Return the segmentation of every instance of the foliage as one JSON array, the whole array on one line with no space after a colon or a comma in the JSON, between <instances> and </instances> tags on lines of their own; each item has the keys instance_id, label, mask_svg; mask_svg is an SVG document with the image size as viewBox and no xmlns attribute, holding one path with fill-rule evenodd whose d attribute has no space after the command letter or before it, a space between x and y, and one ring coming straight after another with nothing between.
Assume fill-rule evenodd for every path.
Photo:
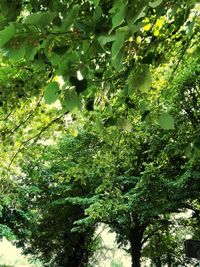
<instances>
[{"instance_id":1,"label":"foliage","mask_svg":"<svg viewBox=\"0 0 200 267\"><path fill-rule=\"evenodd\" d=\"M169 1L133 2L120 0L113 3L104 1L82 1L78 4L73 1L64 2L56 1L51 1L47 3L34 1L27 3L22 1L18 4L8 5L3 0L0 6L2 13L0 26L1 60L1 77L2 87L1 94L2 148L4 161L3 168L12 165L24 149L41 138L49 139L52 134L47 133L50 127L55 133L65 130L63 123L68 112L77 117L78 111L96 121L97 127L105 121L107 125L114 124L123 128L131 129L133 125L127 120L126 115L120 114L120 120L115 119L119 116L117 111L121 104L127 104L127 108L134 109L131 103L136 93L141 104L142 121L148 119L150 110L174 75L179 64L190 47L198 46L198 5L195 6L196 1ZM159 125L167 129L174 127L174 118L164 110L154 110L157 115ZM157 84L157 73L164 76ZM42 101L43 97L47 105ZM149 100L152 105L148 106ZM59 79L63 80L60 84ZM55 106L51 105L55 102Z\"/></svg>"},{"instance_id":2,"label":"foliage","mask_svg":"<svg viewBox=\"0 0 200 267\"><path fill-rule=\"evenodd\" d=\"M195 1L127 1L123 0L109 1L32 1L0 2L0 44L1 56L0 75L1 161L0 166L2 184L0 208L0 225L1 235L18 236L17 245L24 247L24 252L40 256L47 264L72 266L85 265L93 251L92 238L97 223L102 222L109 224L118 237L118 244L122 246L130 242L133 266L140 266L141 248L151 236L153 245L159 240L150 232L163 227L168 228L170 214L188 208L193 209L195 204L199 202L199 104L199 12L199 4ZM173 240L162 235L162 247L174 246ZM153 249L148 252L149 257L153 257ZM81 244L82 249L78 251L77 246Z\"/></svg>"},{"instance_id":3,"label":"foliage","mask_svg":"<svg viewBox=\"0 0 200 267\"><path fill-rule=\"evenodd\" d=\"M18 183L18 187L21 193L20 198L23 202L20 208L11 210L7 207L3 209L3 217L6 224L11 228L18 238L16 245L22 247L25 254L30 254L40 259L49 266L84 266L88 261L88 257L91 256L96 245L92 239L94 230L93 224L78 232L73 230L75 221L80 220L84 215L84 206L90 202L90 198L95 182L91 183L92 175L88 170L87 167L91 160L87 153L94 154L93 146L90 142L96 143L97 141L92 135L86 136L84 134L77 140L71 137L67 137L56 147L44 152L42 157L32 160L27 153L27 160L24 164L23 169L23 174L17 178ZM78 201L72 201L75 196L81 200L81 206ZM83 167L79 170L81 163Z\"/></svg>"},{"instance_id":4,"label":"foliage","mask_svg":"<svg viewBox=\"0 0 200 267\"><path fill-rule=\"evenodd\" d=\"M145 244L151 234L151 227L159 229L168 225L168 220L162 216L174 212L178 212L189 206L190 201L199 197L198 171L199 161L199 153L194 156L186 156L186 149L189 143L193 141L196 135L193 124L187 118L187 113L182 112L184 107L173 105L185 92L188 88L184 82L183 88L179 86L180 94L174 94L170 102L170 110L175 118L179 118L179 123L176 127L176 132L173 128L166 132L157 125L145 129L146 123L140 120L138 108L138 120L135 124L134 131L119 129L115 126L102 128L102 131L98 132L96 127L92 128L93 123L89 122L83 130L79 130L78 137L65 137L57 149L43 154L39 160L42 165L32 164L39 184L44 180L49 184L48 189L44 188L45 200L41 210L46 222L40 221L40 227L49 220L54 221L55 210L50 204L59 205L61 214L57 214L56 219L59 219L59 228L61 228L62 214L62 207L67 208L68 202L83 207L81 218L74 216L72 225L68 227L77 231L93 226L98 222L107 222L118 235L118 242L122 245L130 241L132 233L136 235L135 231L142 231L140 243ZM25 164L23 170L27 174L22 184L27 184L30 174L30 166ZM48 197L50 208L47 218L44 212L44 206L47 210ZM128 111L129 121L134 120L136 114L132 115L132 111ZM190 86L196 86L196 76L195 74L193 82L190 75ZM87 192L87 196L82 195L81 190L83 184ZM44 179L43 168L51 173ZM192 66L192 74L198 65L196 60ZM34 196L42 196L39 188L39 192L34 192ZM78 192L74 191L74 187L78 182ZM48 226L47 236L54 240L50 234ZM67 184L71 184L72 196ZM56 192L59 192L59 198L55 200ZM54 223L52 233L56 232ZM188 97L188 104L193 105ZM94 133L86 133L88 129ZM30 158L26 158L25 162L29 162ZM67 199L65 195L66 189L68 193ZM184 136L186 128L188 135ZM30 194L27 199L30 203ZM30 244L34 246L33 239ZM55 249L55 244L50 247ZM84 216L84 209L87 216ZM160 104L162 108L162 98ZM43 235L43 239L48 238ZM51 180L52 173L54 178ZM43 246L41 243L40 251ZM25 235L25 243L27 238ZM137 245L133 243L133 247Z\"/></svg>"},{"instance_id":5,"label":"foliage","mask_svg":"<svg viewBox=\"0 0 200 267\"><path fill-rule=\"evenodd\" d=\"M148 67L159 65L162 60L169 62L175 61L178 57L173 54L180 49L182 58L182 52L191 44L197 29L197 18L190 13L196 1L172 1L133 1L135 2L120 0L115 2L103 1L83 1L79 3L72 1L65 2L55 1L44 3L33 1L27 3L22 1L19 5L6 5L3 1L1 5L2 13L0 39L0 44L4 61L18 62L23 65L31 64L31 69L38 65L44 66L50 72L51 78L61 74L66 84L56 90L57 94L53 94L55 88L50 90L55 84L52 80L44 79L49 84L47 88L48 95L45 99L48 104L53 103L58 97L64 109L71 110L67 103L81 109L78 99L84 99L86 103L93 97L102 91L108 99L119 85L119 81L123 80L128 87L128 97L135 91L139 91L143 95L151 89L151 74ZM68 97L72 86L75 90L73 97ZM77 72L81 72L83 79L78 79ZM175 47L171 45L177 39ZM127 87L123 85L122 92ZM162 57L168 52L164 60ZM116 80L116 86L112 83Z\"/></svg>"}]
</instances>

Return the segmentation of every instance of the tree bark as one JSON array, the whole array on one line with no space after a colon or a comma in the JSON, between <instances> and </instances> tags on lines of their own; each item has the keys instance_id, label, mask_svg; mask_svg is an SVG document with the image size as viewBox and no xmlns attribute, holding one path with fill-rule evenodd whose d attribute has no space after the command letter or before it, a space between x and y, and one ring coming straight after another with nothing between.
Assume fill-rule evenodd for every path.
<instances>
[{"instance_id":1,"label":"tree bark","mask_svg":"<svg viewBox=\"0 0 200 267\"><path fill-rule=\"evenodd\" d=\"M88 250L86 233L80 233L70 234L66 232L64 235L64 244L65 244L64 248L64 252L61 259L60 264L63 267L85 267L88 262L88 254L89 256ZM74 236L74 242L71 243L71 248L68 240L68 239L73 238L70 236Z\"/></svg>"},{"instance_id":2,"label":"tree bark","mask_svg":"<svg viewBox=\"0 0 200 267\"><path fill-rule=\"evenodd\" d=\"M155 259L154 257L154 262L156 267L162 267L162 265L160 257L156 257Z\"/></svg>"},{"instance_id":3,"label":"tree bark","mask_svg":"<svg viewBox=\"0 0 200 267\"><path fill-rule=\"evenodd\" d=\"M167 266L170 267L172 266L171 256L168 252L167 254Z\"/></svg>"},{"instance_id":4,"label":"tree bark","mask_svg":"<svg viewBox=\"0 0 200 267\"><path fill-rule=\"evenodd\" d=\"M130 230L129 240L130 242L131 249L132 267L141 267L141 259L142 241L144 229L143 228L138 226Z\"/></svg>"}]
</instances>

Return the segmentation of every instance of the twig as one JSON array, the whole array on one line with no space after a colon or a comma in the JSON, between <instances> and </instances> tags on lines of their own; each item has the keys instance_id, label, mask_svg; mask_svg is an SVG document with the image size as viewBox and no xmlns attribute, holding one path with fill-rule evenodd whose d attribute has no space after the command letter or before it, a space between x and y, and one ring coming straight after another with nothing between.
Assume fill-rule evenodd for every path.
<instances>
[{"instance_id":1,"label":"twig","mask_svg":"<svg viewBox=\"0 0 200 267\"><path fill-rule=\"evenodd\" d=\"M9 112L3 120L0 121L7 121L7 120L10 116L12 114L13 110Z\"/></svg>"},{"instance_id":2,"label":"twig","mask_svg":"<svg viewBox=\"0 0 200 267\"><path fill-rule=\"evenodd\" d=\"M193 36L191 36L183 50L183 51L177 63L170 76L169 81L171 82L173 80L175 72L176 72L185 54L189 46L191 41L194 36L194 34L191 35Z\"/></svg>"},{"instance_id":3,"label":"twig","mask_svg":"<svg viewBox=\"0 0 200 267\"><path fill-rule=\"evenodd\" d=\"M164 224L157 228L148 235L142 240L142 245L147 242L147 241L151 236L155 235L156 232L168 225L172 223L167 221L166 220L166 224Z\"/></svg>"},{"instance_id":4,"label":"twig","mask_svg":"<svg viewBox=\"0 0 200 267\"><path fill-rule=\"evenodd\" d=\"M36 110L40 104L43 98L43 94L39 99L39 101L38 101L34 110L31 111L33 112L30 112L25 120L20 123L22 124L17 125L14 129L8 132L9 133L7 137L6 136L6 140L8 138L14 133L22 126L33 116L36 111Z\"/></svg>"},{"instance_id":5,"label":"twig","mask_svg":"<svg viewBox=\"0 0 200 267\"><path fill-rule=\"evenodd\" d=\"M40 132L24 141L21 143L18 149L12 158L8 166L9 167L10 167L17 156L22 150L30 141L35 140L35 144L36 143L42 134L44 132L51 126L60 119L66 114L67 114L67 112L63 114L62 114L58 117L55 118L50 122L43 128L42 129Z\"/></svg>"},{"instance_id":6,"label":"twig","mask_svg":"<svg viewBox=\"0 0 200 267\"><path fill-rule=\"evenodd\" d=\"M6 65L0 65L0 68L17 68L21 69L19 68L31 71L33 71L33 69L29 67L16 65L8 65L10 66Z\"/></svg>"},{"instance_id":7,"label":"twig","mask_svg":"<svg viewBox=\"0 0 200 267\"><path fill-rule=\"evenodd\" d=\"M182 61L185 54L189 46L191 41L194 36L194 33L190 38L185 46L181 55L177 63L169 77L169 79L168 79L166 87L165 87L161 90L159 95L157 99L155 100L155 104L158 103L159 103L159 101L161 97L162 93L164 93L164 92L167 88L170 83L172 82L175 77L175 74L179 66ZM156 105L154 105L153 106L150 111L150 112L154 109Z\"/></svg>"}]
</instances>

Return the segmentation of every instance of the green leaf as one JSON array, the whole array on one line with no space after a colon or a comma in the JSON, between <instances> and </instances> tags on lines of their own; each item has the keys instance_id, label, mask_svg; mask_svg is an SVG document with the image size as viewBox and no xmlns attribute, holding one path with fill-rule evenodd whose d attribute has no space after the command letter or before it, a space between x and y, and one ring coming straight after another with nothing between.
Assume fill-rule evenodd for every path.
<instances>
[{"instance_id":1,"label":"green leaf","mask_svg":"<svg viewBox=\"0 0 200 267\"><path fill-rule=\"evenodd\" d=\"M84 40L82 43L82 46L83 52L86 56L90 47L90 42L88 40Z\"/></svg>"},{"instance_id":2,"label":"green leaf","mask_svg":"<svg viewBox=\"0 0 200 267\"><path fill-rule=\"evenodd\" d=\"M57 99L58 97L59 85L56 81L52 81L54 82L49 83L46 88L45 92L44 97L46 104L50 104L54 103Z\"/></svg>"},{"instance_id":3,"label":"green leaf","mask_svg":"<svg viewBox=\"0 0 200 267\"><path fill-rule=\"evenodd\" d=\"M163 1L164 0L158 0L151 2L149 5L150 7L155 8L160 5Z\"/></svg>"},{"instance_id":4,"label":"green leaf","mask_svg":"<svg viewBox=\"0 0 200 267\"><path fill-rule=\"evenodd\" d=\"M6 27L5 28L4 30L0 31L0 48L2 47L15 35L16 31L14 24L12 24Z\"/></svg>"},{"instance_id":5,"label":"green leaf","mask_svg":"<svg viewBox=\"0 0 200 267\"><path fill-rule=\"evenodd\" d=\"M186 157L190 158L192 156L193 152L193 146L192 145L194 144L190 143L185 149L184 152Z\"/></svg>"},{"instance_id":6,"label":"green leaf","mask_svg":"<svg viewBox=\"0 0 200 267\"><path fill-rule=\"evenodd\" d=\"M149 115L151 111L149 110L147 110L142 114L141 121L145 121L148 115Z\"/></svg>"},{"instance_id":7,"label":"green leaf","mask_svg":"<svg viewBox=\"0 0 200 267\"><path fill-rule=\"evenodd\" d=\"M67 110L68 111L73 112L71 113L78 111L76 110L81 110L82 106L82 100L81 96L76 94L75 88L68 88L65 92L64 99L62 100L62 104L63 108Z\"/></svg>"},{"instance_id":8,"label":"green leaf","mask_svg":"<svg viewBox=\"0 0 200 267\"><path fill-rule=\"evenodd\" d=\"M61 31L68 31L69 29L76 19L78 15L79 9L79 5L74 5L68 14L67 12L62 22L62 24L60 30Z\"/></svg>"},{"instance_id":9,"label":"green leaf","mask_svg":"<svg viewBox=\"0 0 200 267\"><path fill-rule=\"evenodd\" d=\"M103 47L108 43L113 41L117 38L116 37L115 35L103 35L105 36L100 36L98 39L99 42L102 47Z\"/></svg>"},{"instance_id":10,"label":"green leaf","mask_svg":"<svg viewBox=\"0 0 200 267\"><path fill-rule=\"evenodd\" d=\"M113 17L112 18L112 30L119 26L123 23L126 13L127 6L124 2L124 4L120 5L117 10Z\"/></svg>"},{"instance_id":11,"label":"green leaf","mask_svg":"<svg viewBox=\"0 0 200 267\"><path fill-rule=\"evenodd\" d=\"M52 22L55 17L55 13L51 12L40 12L32 14L25 18L24 23L26 24L39 26L44 27L48 25Z\"/></svg>"},{"instance_id":12,"label":"green leaf","mask_svg":"<svg viewBox=\"0 0 200 267\"><path fill-rule=\"evenodd\" d=\"M135 90L139 90L143 93L144 93L148 92L151 87L152 83L151 76L148 66L144 64L145 65L140 65L137 69L133 69L129 76L128 81L129 91L129 95L132 95Z\"/></svg>"},{"instance_id":13,"label":"green leaf","mask_svg":"<svg viewBox=\"0 0 200 267\"><path fill-rule=\"evenodd\" d=\"M195 19L193 19L193 20L188 22L186 25L186 33L189 37L190 36L192 35L195 24Z\"/></svg>"},{"instance_id":14,"label":"green leaf","mask_svg":"<svg viewBox=\"0 0 200 267\"><path fill-rule=\"evenodd\" d=\"M17 49L11 49L3 48L2 50L2 54L10 59L15 62L19 61L24 59L25 53L25 47L24 45L20 45L22 46Z\"/></svg>"},{"instance_id":15,"label":"green leaf","mask_svg":"<svg viewBox=\"0 0 200 267\"><path fill-rule=\"evenodd\" d=\"M171 114L166 113L162 113L159 117L158 119L158 123L160 126L162 128L166 130L170 129L174 129L174 120L173 116L169 115Z\"/></svg>"},{"instance_id":16,"label":"green leaf","mask_svg":"<svg viewBox=\"0 0 200 267\"><path fill-rule=\"evenodd\" d=\"M47 39L44 43L43 41L45 55L49 58L51 56L54 45L55 44L54 39L53 37L49 37L51 38L47 38Z\"/></svg>"},{"instance_id":17,"label":"green leaf","mask_svg":"<svg viewBox=\"0 0 200 267\"><path fill-rule=\"evenodd\" d=\"M112 7L109 11L109 13L114 14L115 14L117 9L119 9L120 5L121 7L122 1L123 0L117 0L113 1L113 3Z\"/></svg>"},{"instance_id":18,"label":"green leaf","mask_svg":"<svg viewBox=\"0 0 200 267\"><path fill-rule=\"evenodd\" d=\"M200 150L200 137L196 137L193 142L194 147L198 150Z\"/></svg>"},{"instance_id":19,"label":"green leaf","mask_svg":"<svg viewBox=\"0 0 200 267\"><path fill-rule=\"evenodd\" d=\"M115 71L120 71L122 70L124 66L123 63L124 53L123 49L121 49L115 58L111 60L111 65L117 70Z\"/></svg>"},{"instance_id":20,"label":"green leaf","mask_svg":"<svg viewBox=\"0 0 200 267\"><path fill-rule=\"evenodd\" d=\"M117 56L124 44L125 38L125 32L120 30L119 29L116 33L115 40L112 45L111 52L112 56L112 60L114 60Z\"/></svg>"},{"instance_id":21,"label":"green leaf","mask_svg":"<svg viewBox=\"0 0 200 267\"><path fill-rule=\"evenodd\" d=\"M56 205L66 205L67 201L68 202L66 198L62 198L58 199L52 202L54 203L51 204Z\"/></svg>"},{"instance_id":22,"label":"green leaf","mask_svg":"<svg viewBox=\"0 0 200 267\"><path fill-rule=\"evenodd\" d=\"M95 23L101 18L102 14L102 10L100 6L97 6L95 9L93 16L94 22Z\"/></svg>"},{"instance_id":23,"label":"green leaf","mask_svg":"<svg viewBox=\"0 0 200 267\"><path fill-rule=\"evenodd\" d=\"M68 75L73 74L75 69L77 69L77 65L80 64L80 54L76 51L69 50L64 54L62 58L60 58L60 63L58 67L58 72L57 70L58 75L70 76Z\"/></svg>"},{"instance_id":24,"label":"green leaf","mask_svg":"<svg viewBox=\"0 0 200 267\"><path fill-rule=\"evenodd\" d=\"M25 46L25 56L26 60L31 61L33 60L37 52L37 47L33 46L32 46L27 42Z\"/></svg>"},{"instance_id":25,"label":"green leaf","mask_svg":"<svg viewBox=\"0 0 200 267\"><path fill-rule=\"evenodd\" d=\"M52 53L50 57L49 58L50 61L53 66L56 66L60 63L61 59L60 55L56 54L57 53Z\"/></svg>"},{"instance_id":26,"label":"green leaf","mask_svg":"<svg viewBox=\"0 0 200 267\"><path fill-rule=\"evenodd\" d=\"M0 3L0 10L1 16L3 15L6 19L8 21L15 21L20 14L22 6L21 0L15 1L11 0L9 1L5 0L1 0Z\"/></svg>"},{"instance_id":27,"label":"green leaf","mask_svg":"<svg viewBox=\"0 0 200 267\"><path fill-rule=\"evenodd\" d=\"M142 115L147 111L149 111L149 107L148 103L144 100L142 100L139 105L140 114Z\"/></svg>"},{"instance_id":28,"label":"green leaf","mask_svg":"<svg viewBox=\"0 0 200 267\"><path fill-rule=\"evenodd\" d=\"M97 7L99 4L100 0L91 0L92 3Z\"/></svg>"},{"instance_id":29,"label":"green leaf","mask_svg":"<svg viewBox=\"0 0 200 267\"><path fill-rule=\"evenodd\" d=\"M127 9L126 19L128 23L128 24L132 25L140 19L140 18L145 17L146 13L147 6L148 4L148 0L142 0L144 1L138 0L134 0L134 2L131 6L130 4L128 11Z\"/></svg>"},{"instance_id":30,"label":"green leaf","mask_svg":"<svg viewBox=\"0 0 200 267\"><path fill-rule=\"evenodd\" d=\"M0 224L0 234L1 238L3 236L9 240L10 240L10 241L15 239L16 237L12 231L11 228L10 228L4 224Z\"/></svg>"},{"instance_id":31,"label":"green leaf","mask_svg":"<svg viewBox=\"0 0 200 267\"><path fill-rule=\"evenodd\" d=\"M131 25L130 29L129 29L132 34L133 34L140 30L141 29L143 24L141 23L136 23L138 24Z\"/></svg>"}]
</instances>

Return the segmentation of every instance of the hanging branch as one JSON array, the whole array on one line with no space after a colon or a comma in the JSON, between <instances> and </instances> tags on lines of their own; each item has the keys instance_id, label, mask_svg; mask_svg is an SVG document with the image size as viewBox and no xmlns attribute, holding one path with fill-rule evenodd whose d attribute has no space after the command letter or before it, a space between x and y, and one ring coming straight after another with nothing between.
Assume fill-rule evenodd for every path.
<instances>
[{"instance_id":1,"label":"hanging branch","mask_svg":"<svg viewBox=\"0 0 200 267\"><path fill-rule=\"evenodd\" d=\"M8 168L10 167L15 159L18 155L23 149L30 141L34 140L35 142L36 143L43 133L55 123L59 120L65 115L69 112L65 112L67 113L62 114L58 117L55 118L51 121L43 128L42 128L40 132L24 141L21 143L18 149L12 158L8 166Z\"/></svg>"},{"instance_id":2,"label":"hanging branch","mask_svg":"<svg viewBox=\"0 0 200 267\"><path fill-rule=\"evenodd\" d=\"M4 119L0 120L1 121L7 121L10 116L12 115L13 111L12 109L6 116Z\"/></svg>"},{"instance_id":3,"label":"hanging branch","mask_svg":"<svg viewBox=\"0 0 200 267\"><path fill-rule=\"evenodd\" d=\"M185 54L189 46L191 41L193 38L195 33L192 34L192 35L185 46L179 59L177 63L170 76L169 81L171 82L173 80L175 72L176 72L181 62L182 61Z\"/></svg>"},{"instance_id":4,"label":"hanging branch","mask_svg":"<svg viewBox=\"0 0 200 267\"><path fill-rule=\"evenodd\" d=\"M147 241L150 237L155 235L158 231L167 226L171 224L172 223L168 221L164 221L164 224L154 230L149 234L142 240L142 245L147 242Z\"/></svg>"},{"instance_id":5,"label":"hanging branch","mask_svg":"<svg viewBox=\"0 0 200 267\"><path fill-rule=\"evenodd\" d=\"M34 70L31 68L26 66L12 65L7 66L9 65L0 65L0 68L6 68L4 67L9 68L14 68L27 70L32 72Z\"/></svg>"},{"instance_id":6,"label":"hanging branch","mask_svg":"<svg viewBox=\"0 0 200 267\"><path fill-rule=\"evenodd\" d=\"M35 115L36 110L39 106L43 98L43 94L39 99L36 105L36 106L32 112L30 112L25 120L23 121L12 130L11 129L8 133L8 135L5 140L15 133L17 130L25 124L26 124L27 120L28 122L30 118Z\"/></svg>"}]
</instances>

